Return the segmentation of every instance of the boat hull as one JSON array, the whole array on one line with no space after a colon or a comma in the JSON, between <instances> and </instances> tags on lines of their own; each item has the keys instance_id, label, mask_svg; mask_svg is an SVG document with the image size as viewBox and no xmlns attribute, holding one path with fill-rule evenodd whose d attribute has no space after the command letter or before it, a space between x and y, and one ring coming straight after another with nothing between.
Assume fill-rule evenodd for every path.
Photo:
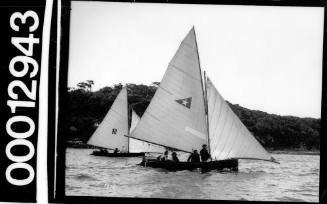
<instances>
[{"instance_id":1,"label":"boat hull","mask_svg":"<svg viewBox=\"0 0 327 204\"><path fill-rule=\"evenodd\" d=\"M143 156L146 154L142 152L143 153L112 153L106 152L94 151L90 154L96 156L114 157L138 157Z\"/></svg>"},{"instance_id":2,"label":"boat hull","mask_svg":"<svg viewBox=\"0 0 327 204\"><path fill-rule=\"evenodd\" d=\"M159 168L163 168L163 169L176 171L177 170L191 170L201 168L199 169L206 170L218 170L220 171L225 170L234 171L238 171L238 159L223 160L207 162L183 162L163 161L159 161L155 159L143 159L143 160L139 165L146 167Z\"/></svg>"}]
</instances>

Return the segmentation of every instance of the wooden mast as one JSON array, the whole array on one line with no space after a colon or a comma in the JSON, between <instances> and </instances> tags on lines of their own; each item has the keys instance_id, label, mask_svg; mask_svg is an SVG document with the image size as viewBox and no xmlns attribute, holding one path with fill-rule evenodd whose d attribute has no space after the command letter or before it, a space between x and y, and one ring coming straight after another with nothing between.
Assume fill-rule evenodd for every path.
<instances>
[{"instance_id":1,"label":"wooden mast","mask_svg":"<svg viewBox=\"0 0 327 204\"><path fill-rule=\"evenodd\" d=\"M202 89L204 102L206 118L207 132L207 136L208 150L210 154L210 145L209 132L209 128L208 111L207 97L206 82L206 75L204 70L204 78L205 84L203 87L203 83L202 74L200 62L199 53L197 42L194 26L193 27L195 38L196 48L199 65L199 67Z\"/></svg>"},{"instance_id":2,"label":"wooden mast","mask_svg":"<svg viewBox=\"0 0 327 204\"><path fill-rule=\"evenodd\" d=\"M129 134L130 127L129 123L130 119L129 121L130 117L130 112L128 102L128 87L126 83L126 92L127 106L127 117L128 115L127 120L128 128L128 132ZM128 138L127 143L127 152L129 153L130 138Z\"/></svg>"},{"instance_id":3,"label":"wooden mast","mask_svg":"<svg viewBox=\"0 0 327 204\"><path fill-rule=\"evenodd\" d=\"M204 70L204 78L205 84L204 82L205 86L204 84L205 90L204 88L205 94L204 93L205 103L206 117L207 125L207 129L208 139L207 137L208 141L208 150L211 155L210 143L209 130L209 124L208 109L207 91L207 82L206 84L207 80L206 73Z\"/></svg>"}]
</instances>

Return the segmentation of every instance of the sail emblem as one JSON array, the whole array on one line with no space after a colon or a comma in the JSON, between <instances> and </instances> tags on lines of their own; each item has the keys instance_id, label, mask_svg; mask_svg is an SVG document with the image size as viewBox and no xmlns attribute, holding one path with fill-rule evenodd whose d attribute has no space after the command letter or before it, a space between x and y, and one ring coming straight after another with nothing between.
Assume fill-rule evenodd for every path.
<instances>
[{"instance_id":1,"label":"sail emblem","mask_svg":"<svg viewBox=\"0 0 327 204\"><path fill-rule=\"evenodd\" d=\"M176 102L188 108L190 108L191 107L192 97L188 97L190 98L187 98L176 100Z\"/></svg>"},{"instance_id":2,"label":"sail emblem","mask_svg":"<svg viewBox=\"0 0 327 204\"><path fill-rule=\"evenodd\" d=\"M112 129L112 134L117 134L117 129L115 128Z\"/></svg>"}]
</instances>

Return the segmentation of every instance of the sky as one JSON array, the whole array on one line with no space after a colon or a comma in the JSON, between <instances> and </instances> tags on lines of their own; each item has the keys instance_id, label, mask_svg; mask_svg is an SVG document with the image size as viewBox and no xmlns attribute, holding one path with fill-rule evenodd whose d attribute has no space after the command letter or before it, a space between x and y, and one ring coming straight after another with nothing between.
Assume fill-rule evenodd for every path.
<instances>
[{"instance_id":1,"label":"sky","mask_svg":"<svg viewBox=\"0 0 327 204\"><path fill-rule=\"evenodd\" d=\"M132 83L149 85L153 82L160 82L167 67L181 42L194 25L196 34L199 52L200 64L223 97L230 102L247 108L280 115L320 118L321 110L323 30L323 8L296 7L248 6L163 4L97 2L84 2L73 1L71 13L69 55L68 87L76 87L77 83L88 80L94 80L93 90L120 83Z\"/></svg>"}]
</instances>

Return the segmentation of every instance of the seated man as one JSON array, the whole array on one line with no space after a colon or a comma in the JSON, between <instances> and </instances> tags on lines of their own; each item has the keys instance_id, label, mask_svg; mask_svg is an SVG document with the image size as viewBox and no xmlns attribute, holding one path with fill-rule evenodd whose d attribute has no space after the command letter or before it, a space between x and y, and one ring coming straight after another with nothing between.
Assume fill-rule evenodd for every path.
<instances>
[{"instance_id":1,"label":"seated man","mask_svg":"<svg viewBox=\"0 0 327 204\"><path fill-rule=\"evenodd\" d=\"M165 154L161 157L161 161L167 161L168 159L168 151L167 150L163 153Z\"/></svg>"},{"instance_id":2,"label":"seated man","mask_svg":"<svg viewBox=\"0 0 327 204\"><path fill-rule=\"evenodd\" d=\"M187 162L200 162L200 156L197 151L198 150L194 150L192 154L191 154L187 160Z\"/></svg>"},{"instance_id":3,"label":"seated man","mask_svg":"<svg viewBox=\"0 0 327 204\"><path fill-rule=\"evenodd\" d=\"M200 151L201 161L204 162L208 160L210 158L211 160L211 155L209 153L207 149L207 145L205 144L202 145L202 150Z\"/></svg>"},{"instance_id":4,"label":"seated man","mask_svg":"<svg viewBox=\"0 0 327 204\"><path fill-rule=\"evenodd\" d=\"M179 162L179 160L175 151L174 153L173 151L172 156L172 160L175 162Z\"/></svg>"},{"instance_id":5,"label":"seated man","mask_svg":"<svg viewBox=\"0 0 327 204\"><path fill-rule=\"evenodd\" d=\"M118 148L115 148L114 153L115 154L117 154L119 152Z\"/></svg>"}]
</instances>

